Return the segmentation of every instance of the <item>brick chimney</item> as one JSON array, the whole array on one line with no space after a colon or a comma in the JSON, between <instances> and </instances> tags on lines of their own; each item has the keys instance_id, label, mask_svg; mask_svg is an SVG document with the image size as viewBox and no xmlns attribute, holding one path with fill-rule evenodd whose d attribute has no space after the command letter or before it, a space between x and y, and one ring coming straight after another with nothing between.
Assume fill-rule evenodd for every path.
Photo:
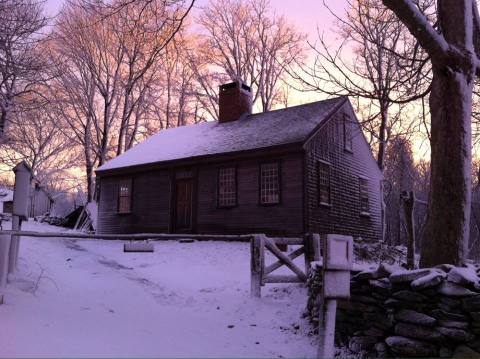
<instances>
[{"instance_id":1,"label":"brick chimney","mask_svg":"<svg viewBox=\"0 0 480 359\"><path fill-rule=\"evenodd\" d=\"M252 99L251 88L238 79L237 81L219 86L219 123L224 123L238 120L243 115L252 113Z\"/></svg>"}]
</instances>

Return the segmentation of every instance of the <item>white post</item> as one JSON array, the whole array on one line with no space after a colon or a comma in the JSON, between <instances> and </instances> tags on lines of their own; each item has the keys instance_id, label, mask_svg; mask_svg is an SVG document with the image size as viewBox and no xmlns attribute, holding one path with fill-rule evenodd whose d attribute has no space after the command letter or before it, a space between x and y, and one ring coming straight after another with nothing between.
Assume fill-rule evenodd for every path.
<instances>
[{"instance_id":1,"label":"white post","mask_svg":"<svg viewBox=\"0 0 480 359\"><path fill-rule=\"evenodd\" d=\"M327 359L334 358L334 351L335 327L336 317L337 299L322 299L321 309L319 315L319 346L318 351L317 358Z\"/></svg>"},{"instance_id":2,"label":"white post","mask_svg":"<svg viewBox=\"0 0 480 359\"><path fill-rule=\"evenodd\" d=\"M9 254L8 273L12 273L16 270L17 266L19 251L20 241L20 237L18 236L11 235L11 239L10 243ZM20 217L12 214L12 231L21 231L21 224Z\"/></svg>"},{"instance_id":3,"label":"white post","mask_svg":"<svg viewBox=\"0 0 480 359\"><path fill-rule=\"evenodd\" d=\"M9 267L9 255L11 244L11 236L4 234L0 234L0 297L2 296L4 287L6 286Z\"/></svg>"}]
</instances>

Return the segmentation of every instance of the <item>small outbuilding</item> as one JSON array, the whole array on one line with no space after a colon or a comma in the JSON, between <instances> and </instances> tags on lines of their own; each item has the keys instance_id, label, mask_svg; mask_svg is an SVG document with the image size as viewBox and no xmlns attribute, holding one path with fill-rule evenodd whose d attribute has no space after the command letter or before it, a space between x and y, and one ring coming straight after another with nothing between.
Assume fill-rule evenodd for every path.
<instances>
[{"instance_id":1,"label":"small outbuilding","mask_svg":"<svg viewBox=\"0 0 480 359\"><path fill-rule=\"evenodd\" d=\"M224 234L265 233L269 235L299 236L307 232L344 234L371 240L380 240L382 231L382 173L378 167L348 99L341 97L252 115L251 89L240 81L220 86L219 103L219 120L163 130L97 169L99 188L98 233L133 233L146 232Z\"/></svg>"}]
</instances>

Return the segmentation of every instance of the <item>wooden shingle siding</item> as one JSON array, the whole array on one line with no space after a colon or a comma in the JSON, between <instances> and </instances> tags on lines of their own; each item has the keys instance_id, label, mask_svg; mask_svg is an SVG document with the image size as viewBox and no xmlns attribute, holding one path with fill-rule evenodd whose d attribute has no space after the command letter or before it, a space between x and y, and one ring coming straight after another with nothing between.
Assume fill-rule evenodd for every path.
<instances>
[{"instance_id":1,"label":"wooden shingle siding","mask_svg":"<svg viewBox=\"0 0 480 359\"><path fill-rule=\"evenodd\" d=\"M346 104L306 143L305 148L306 152L305 157L306 172L305 185L306 211L306 227L309 232L346 234L369 240L379 240L381 236L381 203L380 186L382 175L361 132L359 125L355 122L352 152L345 150L343 131L343 116L349 116L354 119L350 105ZM330 164L331 196L331 206L324 206L319 204L318 181L318 161L325 161ZM359 177L368 178L369 194L370 216L362 216L360 212L359 189Z\"/></svg>"},{"instance_id":2,"label":"wooden shingle siding","mask_svg":"<svg viewBox=\"0 0 480 359\"><path fill-rule=\"evenodd\" d=\"M237 205L232 208L217 208L217 172L220 165L210 165L199 168L198 177L198 204L197 229L198 233L226 234L241 233L265 233L273 235L299 235L303 233L303 200L302 196L303 186L302 180L303 154L299 153L280 157L262 158L251 160L244 160L233 163L237 169ZM280 203L275 205L261 205L259 195L259 179L260 163L277 160L280 165L281 175L280 184L281 188L280 197Z\"/></svg>"},{"instance_id":3,"label":"wooden shingle siding","mask_svg":"<svg viewBox=\"0 0 480 359\"><path fill-rule=\"evenodd\" d=\"M100 193L98 223L98 233L127 233L150 232L155 233L168 232L169 228L170 196L170 172L166 170L158 170L154 171L133 173L129 175L106 177L102 177L100 181ZM125 214L118 213L118 190L120 181L126 178L132 178L133 182L132 187L132 209L131 213Z\"/></svg>"}]
</instances>

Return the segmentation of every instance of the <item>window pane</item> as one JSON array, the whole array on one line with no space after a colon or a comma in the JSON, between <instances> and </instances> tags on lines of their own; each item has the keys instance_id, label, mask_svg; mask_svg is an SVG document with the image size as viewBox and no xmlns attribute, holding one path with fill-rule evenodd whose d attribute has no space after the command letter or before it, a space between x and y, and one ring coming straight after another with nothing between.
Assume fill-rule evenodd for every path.
<instances>
[{"instance_id":1,"label":"window pane","mask_svg":"<svg viewBox=\"0 0 480 359\"><path fill-rule=\"evenodd\" d=\"M359 180L359 189L360 207L360 211L363 212L369 212L369 199L368 184L368 180L361 178Z\"/></svg>"},{"instance_id":2,"label":"window pane","mask_svg":"<svg viewBox=\"0 0 480 359\"><path fill-rule=\"evenodd\" d=\"M268 163L261 165L261 189L260 198L262 204L276 204L280 202L279 176L279 167L278 163Z\"/></svg>"},{"instance_id":3,"label":"window pane","mask_svg":"<svg viewBox=\"0 0 480 359\"><path fill-rule=\"evenodd\" d=\"M318 166L318 170L319 198L319 202L329 204L331 203L330 190L330 166L327 164L319 161Z\"/></svg>"},{"instance_id":4,"label":"window pane","mask_svg":"<svg viewBox=\"0 0 480 359\"><path fill-rule=\"evenodd\" d=\"M118 200L118 212L121 213L127 213L131 211L132 193L132 180L122 180L119 185Z\"/></svg>"},{"instance_id":5,"label":"window pane","mask_svg":"<svg viewBox=\"0 0 480 359\"><path fill-rule=\"evenodd\" d=\"M233 166L228 168L220 168L218 175L218 206L221 207L236 206L236 170Z\"/></svg>"}]
</instances>

